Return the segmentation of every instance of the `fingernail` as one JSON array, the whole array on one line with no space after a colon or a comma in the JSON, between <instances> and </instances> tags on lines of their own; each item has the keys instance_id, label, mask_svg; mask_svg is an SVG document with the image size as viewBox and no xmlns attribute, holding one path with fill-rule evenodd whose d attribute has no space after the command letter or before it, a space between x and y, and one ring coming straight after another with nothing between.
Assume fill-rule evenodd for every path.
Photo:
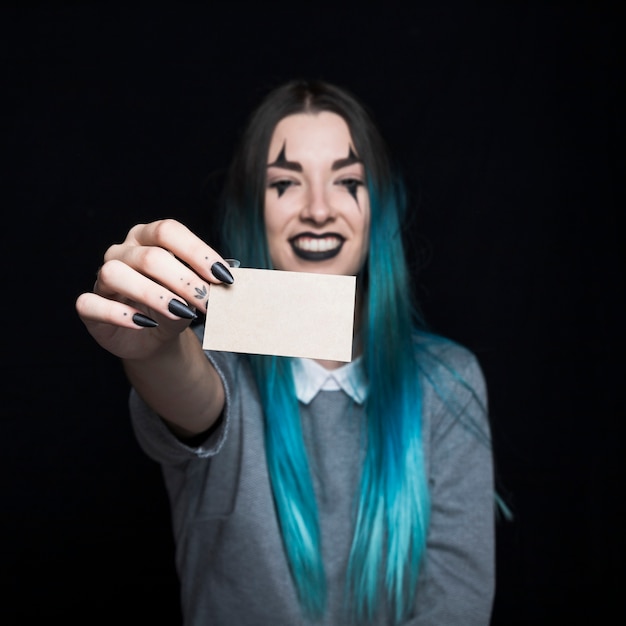
<instances>
[{"instance_id":1,"label":"fingernail","mask_svg":"<svg viewBox=\"0 0 626 626\"><path fill-rule=\"evenodd\" d=\"M225 283L230 284L234 284L234 279L230 271L220 262L216 262L212 265L211 270L212 274L219 280Z\"/></svg>"},{"instance_id":2,"label":"fingernail","mask_svg":"<svg viewBox=\"0 0 626 626\"><path fill-rule=\"evenodd\" d=\"M149 328L157 327L159 325L156 321L149 317L139 313L135 313L132 318L133 322L140 327Z\"/></svg>"},{"instance_id":3,"label":"fingernail","mask_svg":"<svg viewBox=\"0 0 626 626\"><path fill-rule=\"evenodd\" d=\"M186 319L196 319L197 317L196 313L190 308L182 302L176 299L171 299L168 305L168 310L173 314L179 317Z\"/></svg>"}]
</instances>

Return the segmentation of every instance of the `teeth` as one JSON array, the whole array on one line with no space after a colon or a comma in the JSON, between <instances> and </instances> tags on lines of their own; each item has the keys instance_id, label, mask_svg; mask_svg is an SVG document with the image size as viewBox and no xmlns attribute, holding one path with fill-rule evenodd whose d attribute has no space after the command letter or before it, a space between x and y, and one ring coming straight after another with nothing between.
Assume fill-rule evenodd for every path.
<instances>
[{"instance_id":1,"label":"teeth","mask_svg":"<svg viewBox=\"0 0 626 626\"><path fill-rule=\"evenodd\" d=\"M329 237L321 239L306 237L295 239L294 245L301 250L312 252L324 252L338 248L341 244L341 240L336 237Z\"/></svg>"}]
</instances>

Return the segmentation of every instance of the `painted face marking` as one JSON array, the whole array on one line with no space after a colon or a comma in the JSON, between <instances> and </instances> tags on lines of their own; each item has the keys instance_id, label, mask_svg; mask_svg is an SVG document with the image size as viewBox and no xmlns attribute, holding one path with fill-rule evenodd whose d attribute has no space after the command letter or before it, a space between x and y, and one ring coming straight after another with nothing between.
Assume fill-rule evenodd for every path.
<instances>
[{"instance_id":1,"label":"painted face marking","mask_svg":"<svg viewBox=\"0 0 626 626\"><path fill-rule=\"evenodd\" d=\"M302 167L300 163L287 160L286 155L286 141L285 141L278 156L274 162L268 164L268 167L276 167L302 173ZM279 198L283 195L286 190L292 183L289 181L284 181L280 180L271 184L270 187L275 188Z\"/></svg>"},{"instance_id":2,"label":"painted face marking","mask_svg":"<svg viewBox=\"0 0 626 626\"><path fill-rule=\"evenodd\" d=\"M280 152L278 156L274 162L268 164L268 167L277 167L294 171L298 172L302 172L302 167L301 163L289 161L286 157L286 141L285 141Z\"/></svg>"},{"instance_id":3,"label":"painted face marking","mask_svg":"<svg viewBox=\"0 0 626 626\"><path fill-rule=\"evenodd\" d=\"M362 183L353 180L345 183L347 189L350 194L354 199L360 210L357 194L358 188Z\"/></svg>"},{"instance_id":4,"label":"painted face marking","mask_svg":"<svg viewBox=\"0 0 626 626\"><path fill-rule=\"evenodd\" d=\"M348 157L334 161L331 167L333 171L358 163L362 163L362 161L354 152L351 145L349 148L349 153ZM358 199L358 187L364 185L359 179L348 179L340 182L347 190L354 199L359 209L361 208Z\"/></svg>"},{"instance_id":5,"label":"painted face marking","mask_svg":"<svg viewBox=\"0 0 626 626\"><path fill-rule=\"evenodd\" d=\"M353 151L352 146L349 146L349 153L348 157L334 161L331 167L332 171L336 171L342 168L352 165L356 163L362 163L362 161Z\"/></svg>"},{"instance_id":6,"label":"painted face marking","mask_svg":"<svg viewBox=\"0 0 626 626\"><path fill-rule=\"evenodd\" d=\"M278 181L271 184L270 187L276 189L279 198L282 196L291 183L288 181Z\"/></svg>"}]
</instances>

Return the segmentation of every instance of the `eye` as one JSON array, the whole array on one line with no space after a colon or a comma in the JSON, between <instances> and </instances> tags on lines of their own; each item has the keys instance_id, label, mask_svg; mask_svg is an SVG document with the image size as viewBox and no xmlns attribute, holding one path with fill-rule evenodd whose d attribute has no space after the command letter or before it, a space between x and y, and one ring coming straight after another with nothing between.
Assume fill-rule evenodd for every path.
<instances>
[{"instance_id":1,"label":"eye","mask_svg":"<svg viewBox=\"0 0 626 626\"><path fill-rule=\"evenodd\" d=\"M363 185L363 181L355 178L347 178L341 180L337 182L337 184L345 187L352 196L356 200L358 187Z\"/></svg>"},{"instance_id":2,"label":"eye","mask_svg":"<svg viewBox=\"0 0 626 626\"><path fill-rule=\"evenodd\" d=\"M280 198L289 186L295 185L295 182L290 180L280 180L269 183L268 187L277 190L278 196Z\"/></svg>"}]
</instances>

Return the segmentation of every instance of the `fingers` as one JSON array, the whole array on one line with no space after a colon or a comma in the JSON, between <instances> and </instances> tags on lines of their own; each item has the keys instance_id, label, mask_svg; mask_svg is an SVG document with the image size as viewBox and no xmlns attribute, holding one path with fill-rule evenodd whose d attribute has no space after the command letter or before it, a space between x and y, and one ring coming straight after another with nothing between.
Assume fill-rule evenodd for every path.
<instances>
[{"instance_id":1,"label":"fingers","mask_svg":"<svg viewBox=\"0 0 626 626\"><path fill-rule=\"evenodd\" d=\"M109 309L103 304L98 304L99 320L120 325L127 325L125 318L132 312L131 320L135 313L144 313L172 320L185 319L190 320L195 319L196 315L193 306L198 303L206 310L205 302L208 297L208 286L203 284L204 288L194 287L196 302L190 307L188 303L194 301L185 297L187 293L192 293L192 284L198 284L198 277L165 251L157 248L136 248L134 252L139 256L150 256L151 270L160 277L158 282L136 270L128 264L116 259L108 261L100 268L94 291L103 299L109 301ZM180 272L175 271L182 268L188 281L180 277ZM123 306L112 306L113 301ZM168 288L168 283L173 283L173 288Z\"/></svg>"},{"instance_id":2,"label":"fingers","mask_svg":"<svg viewBox=\"0 0 626 626\"><path fill-rule=\"evenodd\" d=\"M106 252L103 265L99 269L92 293L81 294L76 301L76 310L90 333L101 346L123 359L145 359L182 335L196 315L196 308L206 311L211 284L232 283L233 279L223 258L184 226L174 220L162 220L148 224L141 224L132 228L123 242L112 246Z\"/></svg>"},{"instance_id":3,"label":"fingers","mask_svg":"<svg viewBox=\"0 0 626 626\"><path fill-rule=\"evenodd\" d=\"M99 273L98 288L103 290L102 295L113 298L118 293L137 302L141 302L152 308L155 304L155 297L164 298L180 298L188 305L206 310L210 284L182 262L163 248L156 247L134 246L124 250L123 260L113 259L103 265Z\"/></svg>"},{"instance_id":4,"label":"fingers","mask_svg":"<svg viewBox=\"0 0 626 626\"><path fill-rule=\"evenodd\" d=\"M75 302L78 313L90 330L103 344L114 345L118 352L122 352L122 338L137 336L123 329L159 328L153 340L165 339L181 332L196 316L196 308L206 311L211 284L232 283L233 278L223 258L182 224L174 220L168 219L151 223L135 225L129 232L123 243L113 245L108 249L98 275L92 294L84 294Z\"/></svg>"},{"instance_id":5,"label":"fingers","mask_svg":"<svg viewBox=\"0 0 626 626\"><path fill-rule=\"evenodd\" d=\"M155 306L154 298L180 298L186 306L197 307L206 312L210 284L232 284L233 278L223 258L181 223L169 218L152 223L135 225L129 232L124 242L110 247L105 254L105 262L99 274L99 284L103 297L116 298L118 294L151 308ZM124 272L114 264L108 265L114 261L120 262L142 276L151 280L146 281L127 273L120 278L117 272ZM174 312L185 316L185 312L173 301ZM164 287L166 292L155 288Z\"/></svg>"},{"instance_id":6,"label":"fingers","mask_svg":"<svg viewBox=\"0 0 626 626\"><path fill-rule=\"evenodd\" d=\"M121 246L126 245L127 250L131 247L159 248L170 252L198 274L209 282L230 284L234 281L232 275L228 269L228 264L225 259L182 224L173 219L166 219L146 224L137 225L131 229L125 242ZM105 256L105 260L119 254L120 250L118 246L113 246Z\"/></svg>"},{"instance_id":7,"label":"fingers","mask_svg":"<svg viewBox=\"0 0 626 626\"><path fill-rule=\"evenodd\" d=\"M159 315L151 310L147 315L133 306L134 304L106 298L95 293L83 293L76 299L76 310L89 332L99 345L111 353L123 359L142 360L150 357L156 353L167 343L176 339L189 325L189 320L181 319L173 320Z\"/></svg>"},{"instance_id":8,"label":"fingers","mask_svg":"<svg viewBox=\"0 0 626 626\"><path fill-rule=\"evenodd\" d=\"M115 326L127 328L135 330L144 327L154 327L158 326L158 322L138 310L137 308L125 303L105 298L94 293L83 293L77 298L76 305L76 309L80 317L88 326L93 323L109 324Z\"/></svg>"}]
</instances>

